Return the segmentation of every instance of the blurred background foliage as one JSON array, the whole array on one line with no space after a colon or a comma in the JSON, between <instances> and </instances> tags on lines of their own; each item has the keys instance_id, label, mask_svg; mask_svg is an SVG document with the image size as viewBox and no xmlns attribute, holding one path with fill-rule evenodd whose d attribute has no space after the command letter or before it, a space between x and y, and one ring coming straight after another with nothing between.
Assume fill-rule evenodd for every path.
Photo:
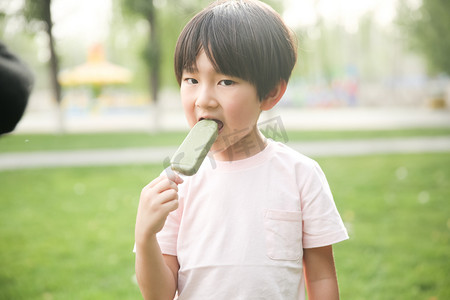
<instances>
[{"instance_id":1,"label":"blurred background foliage","mask_svg":"<svg viewBox=\"0 0 450 300\"><path fill-rule=\"evenodd\" d=\"M419 8L415 9L408 5L407 1L403 0L400 3L398 22L402 31L406 36L412 49L424 55L428 63L430 70L435 73L445 72L446 74L450 74L450 19L449 15L450 9L450 1L442 0L424 0Z\"/></svg>"},{"instance_id":2,"label":"blurred background foliage","mask_svg":"<svg viewBox=\"0 0 450 300\"><path fill-rule=\"evenodd\" d=\"M51 88L55 90L53 98L59 99L55 74L61 70L84 62L89 47L94 43L103 43L109 60L133 70L135 77L128 87L133 91L150 92L150 99L157 99L161 88L176 88L172 65L173 51L179 32L191 16L211 1L205 0L153 0L109 0L96 2L103 3L108 22L106 31L94 41L82 36L65 35L63 29L57 30L77 7L75 3L56 0L15 0L0 2L0 39L32 66L37 74L37 89ZM375 9L369 10L349 23L341 17L333 21L318 12L323 1L314 1L315 20L306 25L291 25L299 38L299 61L293 76L294 87L304 84L331 85L337 80L352 79L356 83L386 82L395 78L422 83L428 75L437 76L449 73L450 33L449 2L444 0L402 0L397 2L396 16L390 24L379 25ZM283 15L289 14L293 1L273 0L267 2ZM49 24L54 24L54 44L50 37ZM51 7L54 16L51 20L44 7ZM98 10L100 6L92 4L92 10ZM296 104L304 104L304 99Z\"/></svg>"}]
</instances>

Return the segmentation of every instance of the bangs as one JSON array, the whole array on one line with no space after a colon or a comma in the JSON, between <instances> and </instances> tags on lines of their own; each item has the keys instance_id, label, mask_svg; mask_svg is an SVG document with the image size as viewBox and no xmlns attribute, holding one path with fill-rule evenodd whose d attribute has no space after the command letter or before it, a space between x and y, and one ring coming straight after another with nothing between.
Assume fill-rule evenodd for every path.
<instances>
[{"instance_id":1,"label":"bangs","mask_svg":"<svg viewBox=\"0 0 450 300\"><path fill-rule=\"evenodd\" d=\"M295 39L292 33L285 25L277 13L267 5L259 1L246 0L216 2L199 13L189 22L180 34L176 47L174 61L175 72L178 83L181 84L183 71L192 72L197 72L196 59L203 50L217 72L229 76L240 78L249 82L256 87L260 99L264 98L283 78L287 83L296 61L296 50Z\"/></svg>"},{"instance_id":2,"label":"bangs","mask_svg":"<svg viewBox=\"0 0 450 300\"><path fill-rule=\"evenodd\" d=\"M245 35L242 31L245 27L239 17L229 18L222 9L218 15L218 6L211 13L203 15L202 12L194 18L181 34L177 46L175 60L175 70L178 82L181 83L182 71L197 72L196 61L199 54L203 50L214 67L216 72L226 75L240 78L252 82L251 77L252 72L248 69L249 63L248 58L245 54L249 49L246 50L242 47L249 42L241 41Z\"/></svg>"}]
</instances>

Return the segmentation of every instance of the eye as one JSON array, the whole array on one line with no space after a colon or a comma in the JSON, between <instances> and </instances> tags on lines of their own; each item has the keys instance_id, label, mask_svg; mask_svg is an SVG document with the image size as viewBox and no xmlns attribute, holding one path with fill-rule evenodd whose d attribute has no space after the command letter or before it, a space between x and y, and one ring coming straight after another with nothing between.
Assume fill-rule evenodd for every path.
<instances>
[{"instance_id":1,"label":"eye","mask_svg":"<svg viewBox=\"0 0 450 300\"><path fill-rule=\"evenodd\" d=\"M221 80L219 83L219 85L224 86L230 86L234 84L235 84L235 82L231 80Z\"/></svg>"},{"instance_id":2,"label":"eye","mask_svg":"<svg viewBox=\"0 0 450 300\"><path fill-rule=\"evenodd\" d=\"M196 79L192 78L185 78L184 81L189 84L198 84L198 81Z\"/></svg>"}]
</instances>

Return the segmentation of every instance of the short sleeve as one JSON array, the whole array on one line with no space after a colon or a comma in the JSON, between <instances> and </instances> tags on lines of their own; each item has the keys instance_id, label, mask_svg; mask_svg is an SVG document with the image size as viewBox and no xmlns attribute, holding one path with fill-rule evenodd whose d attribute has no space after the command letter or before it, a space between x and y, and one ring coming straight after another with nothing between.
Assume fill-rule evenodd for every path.
<instances>
[{"instance_id":1,"label":"short sleeve","mask_svg":"<svg viewBox=\"0 0 450 300\"><path fill-rule=\"evenodd\" d=\"M328 183L324 174L319 165L314 161L310 169L307 173L307 177L300 188L301 203L303 218L303 247L308 248L323 247L348 239L348 234L337 209Z\"/></svg>"}]
</instances>

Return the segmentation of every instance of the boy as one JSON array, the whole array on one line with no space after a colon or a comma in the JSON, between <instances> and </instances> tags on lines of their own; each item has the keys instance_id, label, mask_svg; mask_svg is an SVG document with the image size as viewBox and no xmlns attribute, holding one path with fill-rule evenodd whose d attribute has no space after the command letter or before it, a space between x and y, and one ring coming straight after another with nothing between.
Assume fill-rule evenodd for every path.
<instances>
[{"instance_id":1,"label":"boy","mask_svg":"<svg viewBox=\"0 0 450 300\"><path fill-rule=\"evenodd\" d=\"M136 274L141 291L145 299L172 299L178 290L178 299L271 299L305 299L305 281L310 299L338 299L339 295L331 244L347 239L347 234L336 208L325 177L317 163L282 144L266 139L256 127L260 113L275 106L283 95L296 59L296 48L294 38L277 13L267 5L255 0L232 0L215 2L194 17L186 26L179 37L175 54L175 72L180 85L181 99L186 117L190 126L203 119L213 119L219 124L219 136L210 151L211 160L205 160L196 175L182 178L172 173L163 174L142 189L136 223Z\"/></svg>"}]
</instances>

